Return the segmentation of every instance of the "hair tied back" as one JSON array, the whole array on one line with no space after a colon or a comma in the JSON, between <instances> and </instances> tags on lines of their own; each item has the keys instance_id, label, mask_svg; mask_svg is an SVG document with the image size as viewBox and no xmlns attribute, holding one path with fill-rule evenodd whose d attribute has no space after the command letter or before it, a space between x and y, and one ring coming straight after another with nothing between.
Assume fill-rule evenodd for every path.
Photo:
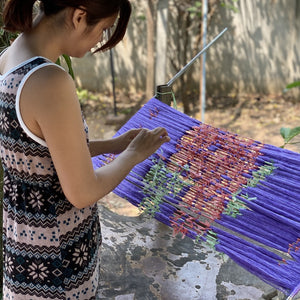
<instances>
[{"instance_id":1,"label":"hair tied back","mask_svg":"<svg viewBox=\"0 0 300 300\"><path fill-rule=\"evenodd\" d=\"M3 19L4 29L8 31L15 32L21 32L29 30L32 26L33 12L33 7L36 0L7 0L4 6L3 13Z\"/></svg>"}]
</instances>

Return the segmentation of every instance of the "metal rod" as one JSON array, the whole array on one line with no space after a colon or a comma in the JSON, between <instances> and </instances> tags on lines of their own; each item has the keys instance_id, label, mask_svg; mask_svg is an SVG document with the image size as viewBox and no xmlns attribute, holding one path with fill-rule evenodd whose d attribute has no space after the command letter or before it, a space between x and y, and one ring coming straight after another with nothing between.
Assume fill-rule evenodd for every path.
<instances>
[{"instance_id":1,"label":"metal rod","mask_svg":"<svg viewBox=\"0 0 300 300\"><path fill-rule=\"evenodd\" d=\"M167 84L167 86L171 86L177 78L179 78L199 57L201 55L215 42L228 30L227 26L226 28L224 28L222 32L217 35L214 39L201 50L191 61L176 74Z\"/></svg>"},{"instance_id":2,"label":"metal rod","mask_svg":"<svg viewBox=\"0 0 300 300\"><path fill-rule=\"evenodd\" d=\"M114 110L114 116L117 116L117 105L116 100L115 83L115 77L114 62L113 53L113 49L110 49L110 63L111 67L112 83L113 96Z\"/></svg>"},{"instance_id":3,"label":"metal rod","mask_svg":"<svg viewBox=\"0 0 300 300\"><path fill-rule=\"evenodd\" d=\"M206 98L206 52L204 52L202 58L202 67L201 94L201 120L203 124L205 121ZM203 0L202 2L203 16L203 20L202 24L203 28L203 47L207 46L206 45L207 29L207 22L208 4L208 0Z\"/></svg>"}]
</instances>

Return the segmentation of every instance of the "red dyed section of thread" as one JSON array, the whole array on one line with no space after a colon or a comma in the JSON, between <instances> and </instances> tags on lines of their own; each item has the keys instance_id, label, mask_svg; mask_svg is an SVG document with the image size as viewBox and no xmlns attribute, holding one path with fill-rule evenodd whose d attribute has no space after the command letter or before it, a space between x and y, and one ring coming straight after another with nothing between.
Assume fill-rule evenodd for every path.
<instances>
[{"instance_id":1,"label":"red dyed section of thread","mask_svg":"<svg viewBox=\"0 0 300 300\"><path fill-rule=\"evenodd\" d=\"M152 119L153 117L157 117L159 113L159 111L157 107L156 106L153 110L149 109L149 111L150 117L148 118Z\"/></svg>"},{"instance_id":2,"label":"red dyed section of thread","mask_svg":"<svg viewBox=\"0 0 300 300\"><path fill-rule=\"evenodd\" d=\"M116 155L114 154L107 154L103 159L103 162L104 160L105 164L108 164L112 162L116 157Z\"/></svg>"},{"instance_id":3,"label":"red dyed section of thread","mask_svg":"<svg viewBox=\"0 0 300 300\"><path fill-rule=\"evenodd\" d=\"M286 259L282 258L282 260L278 262L278 265L284 264L288 264L287 263Z\"/></svg>"},{"instance_id":4,"label":"red dyed section of thread","mask_svg":"<svg viewBox=\"0 0 300 300\"><path fill-rule=\"evenodd\" d=\"M292 251L296 252L300 250L300 238L297 238L297 239L294 243L290 244L289 245L288 253L290 254Z\"/></svg>"},{"instance_id":5,"label":"red dyed section of thread","mask_svg":"<svg viewBox=\"0 0 300 300\"><path fill-rule=\"evenodd\" d=\"M172 218L171 222L175 232L187 233L187 229L191 229L198 234L203 234L209 229L214 220L219 219L222 212L223 212L227 202L232 200L231 195L239 190L242 186L247 184L247 178L242 174L251 174L251 170L257 170L258 168L255 164L256 159L260 154L261 145L257 144L254 140L242 138L238 136L204 124L198 127L195 127L183 136L177 146L178 152L172 155L170 159L173 163L168 163L168 168L174 172L178 171L177 165L190 167L185 176L192 179L195 183L184 196L181 203L182 211L178 211ZM191 214L183 212L188 210Z\"/></svg>"}]
</instances>

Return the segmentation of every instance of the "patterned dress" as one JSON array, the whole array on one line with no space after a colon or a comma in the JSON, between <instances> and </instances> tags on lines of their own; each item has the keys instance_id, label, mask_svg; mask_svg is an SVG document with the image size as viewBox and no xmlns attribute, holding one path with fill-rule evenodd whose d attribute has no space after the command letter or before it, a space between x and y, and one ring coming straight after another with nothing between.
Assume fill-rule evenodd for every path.
<instances>
[{"instance_id":1,"label":"patterned dress","mask_svg":"<svg viewBox=\"0 0 300 300\"><path fill-rule=\"evenodd\" d=\"M4 174L3 221L4 269L3 292L4 299L34 299L95 299L98 286L99 266L99 249L101 242L101 235L98 214L96 205L83 209L77 209L67 200L62 190L45 141L33 135L22 121L19 106L19 95L24 84L32 73L41 68L53 63L42 57L35 57L21 64L5 74L0 76L0 142L1 156Z\"/></svg>"}]
</instances>

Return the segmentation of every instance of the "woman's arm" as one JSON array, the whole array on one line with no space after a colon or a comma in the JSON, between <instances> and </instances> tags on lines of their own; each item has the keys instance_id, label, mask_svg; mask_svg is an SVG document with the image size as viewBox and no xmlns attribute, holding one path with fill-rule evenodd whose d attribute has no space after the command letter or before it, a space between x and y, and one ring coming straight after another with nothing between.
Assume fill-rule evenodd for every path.
<instances>
[{"instance_id":1,"label":"woman's arm","mask_svg":"<svg viewBox=\"0 0 300 300\"><path fill-rule=\"evenodd\" d=\"M89 146L90 152L92 157L95 156L106 153L109 153L118 154L125 150L132 140L138 135L141 130L142 129L132 129L128 131L117 137L105 140L94 140L90 141Z\"/></svg>"},{"instance_id":2,"label":"woman's arm","mask_svg":"<svg viewBox=\"0 0 300 300\"><path fill-rule=\"evenodd\" d=\"M73 80L62 70L52 65L34 72L24 85L20 100L21 113L24 121L31 131L45 140L47 144L57 172L62 188L67 198L75 207L82 208L91 205L111 191L121 182L135 165L145 159L154 152L164 143L169 140L166 130L162 128L151 130L142 129L134 133L134 137L124 151L110 164L94 171L91 159L91 154L87 144L79 105ZM104 152L113 145L115 141L110 144ZM115 146L115 150L122 150Z\"/></svg>"}]
</instances>

